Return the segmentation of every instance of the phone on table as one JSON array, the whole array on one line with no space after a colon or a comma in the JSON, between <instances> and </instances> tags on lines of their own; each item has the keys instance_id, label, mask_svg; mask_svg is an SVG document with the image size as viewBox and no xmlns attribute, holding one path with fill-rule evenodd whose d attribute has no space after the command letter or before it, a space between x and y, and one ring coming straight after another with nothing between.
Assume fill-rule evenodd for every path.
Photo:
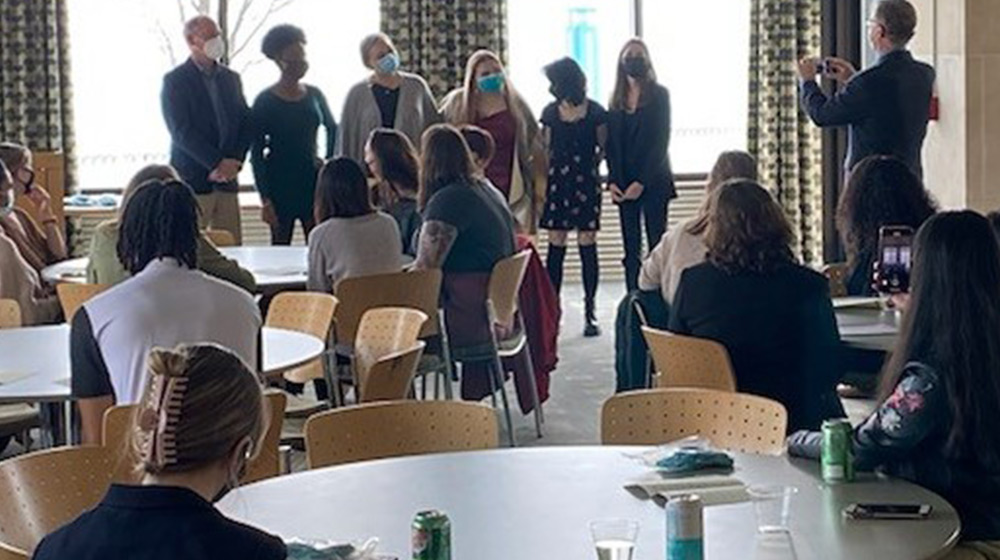
<instances>
[{"instance_id":1,"label":"phone on table","mask_svg":"<svg viewBox=\"0 0 1000 560\"><path fill-rule=\"evenodd\" d=\"M913 229L907 226L883 226L879 232L878 257L877 271L878 275L877 286L879 293L888 294L895 294L908 292L912 262L912 255Z\"/></svg>"},{"instance_id":2,"label":"phone on table","mask_svg":"<svg viewBox=\"0 0 1000 560\"><path fill-rule=\"evenodd\" d=\"M925 504L851 504L844 509L845 517L858 520L869 519L908 520L918 520L927 519L932 511L932 506Z\"/></svg>"}]
</instances>

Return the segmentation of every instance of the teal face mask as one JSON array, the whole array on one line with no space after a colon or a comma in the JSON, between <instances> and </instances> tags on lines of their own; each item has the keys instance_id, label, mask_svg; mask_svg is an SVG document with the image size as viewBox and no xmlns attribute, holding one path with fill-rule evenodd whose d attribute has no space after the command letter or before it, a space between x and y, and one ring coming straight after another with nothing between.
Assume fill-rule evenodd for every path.
<instances>
[{"instance_id":1,"label":"teal face mask","mask_svg":"<svg viewBox=\"0 0 1000 560\"><path fill-rule=\"evenodd\" d=\"M494 74L487 75L478 79L477 84L479 90L485 93L496 93L501 92L505 83L505 78L503 73L496 73Z\"/></svg>"}]
</instances>

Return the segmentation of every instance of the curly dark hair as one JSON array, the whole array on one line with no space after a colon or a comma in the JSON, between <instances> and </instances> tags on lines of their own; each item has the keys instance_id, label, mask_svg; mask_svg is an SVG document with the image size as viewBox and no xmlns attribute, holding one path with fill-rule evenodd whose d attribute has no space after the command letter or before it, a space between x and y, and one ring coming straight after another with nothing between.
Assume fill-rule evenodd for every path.
<instances>
[{"instance_id":1,"label":"curly dark hair","mask_svg":"<svg viewBox=\"0 0 1000 560\"><path fill-rule=\"evenodd\" d=\"M277 60L283 50L289 46L299 43L306 44L306 37L304 31L300 28L296 26L288 24L282 24L273 27L266 33L262 41L261 50L266 57L271 60Z\"/></svg>"},{"instance_id":2,"label":"curly dark hair","mask_svg":"<svg viewBox=\"0 0 1000 560\"><path fill-rule=\"evenodd\" d=\"M915 232L929 218L937 212L937 204L916 175L902 161L890 156L870 156L856 165L839 202L837 213L837 226L846 249L849 267L857 266L859 260L877 253L879 232L882 226L910 226Z\"/></svg>"},{"instance_id":3,"label":"curly dark hair","mask_svg":"<svg viewBox=\"0 0 1000 560\"><path fill-rule=\"evenodd\" d=\"M550 92L560 101L565 100L574 105L581 105L586 99L586 77L582 69L572 58L565 57L551 63L544 67L544 72L550 83Z\"/></svg>"},{"instance_id":4,"label":"curly dark hair","mask_svg":"<svg viewBox=\"0 0 1000 560\"><path fill-rule=\"evenodd\" d=\"M708 249L708 261L729 274L763 274L771 272L780 266L796 262L791 247L793 236L792 228L781 207L768 192L757 182L745 179L734 179L718 187L710 196L708 207L708 224L705 235L705 242Z\"/></svg>"}]
</instances>

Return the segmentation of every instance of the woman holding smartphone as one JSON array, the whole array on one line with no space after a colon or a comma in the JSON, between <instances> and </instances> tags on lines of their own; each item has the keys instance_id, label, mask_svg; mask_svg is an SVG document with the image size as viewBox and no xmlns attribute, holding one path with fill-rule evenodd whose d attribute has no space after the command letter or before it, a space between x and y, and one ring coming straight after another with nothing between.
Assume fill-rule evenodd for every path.
<instances>
[{"instance_id":1,"label":"woman holding smartphone","mask_svg":"<svg viewBox=\"0 0 1000 560\"><path fill-rule=\"evenodd\" d=\"M988 220L972 211L944 212L929 219L919 230L913 244L913 265L909 295L894 298L905 309L899 337L883 373L880 403L876 411L855 429L853 439L855 462L859 469L873 469L914 482L943 496L956 508L962 521L962 543L955 558L996 558L1000 551L1000 435L995 426L996 411L1000 403L1000 292L1000 248ZM799 432L789 437L789 454L819 459L823 435L817 432Z\"/></svg>"},{"instance_id":2,"label":"woman holding smartphone","mask_svg":"<svg viewBox=\"0 0 1000 560\"><path fill-rule=\"evenodd\" d=\"M618 205L625 250L624 264L628 291L638 290L638 279L642 258L642 220L645 224L648 247L652 248L661 238L666 229L668 204L676 195L669 155L671 111L669 93L666 88L658 84L647 46L641 39L631 39L624 46L619 56L616 83L609 106L607 152L610 191L614 202Z\"/></svg>"}]
</instances>

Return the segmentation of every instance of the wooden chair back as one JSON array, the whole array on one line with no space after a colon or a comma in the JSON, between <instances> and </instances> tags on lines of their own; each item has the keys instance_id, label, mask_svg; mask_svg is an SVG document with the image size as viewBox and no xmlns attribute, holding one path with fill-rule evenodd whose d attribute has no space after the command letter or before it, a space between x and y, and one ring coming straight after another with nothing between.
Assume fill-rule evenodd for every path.
<instances>
[{"instance_id":1,"label":"wooden chair back","mask_svg":"<svg viewBox=\"0 0 1000 560\"><path fill-rule=\"evenodd\" d=\"M269 422L257 456L248 464L246 472L239 483L247 484L281 475L281 459L279 449L287 400L287 396L279 390L265 390L266 412L269 416Z\"/></svg>"},{"instance_id":2,"label":"wooden chair back","mask_svg":"<svg viewBox=\"0 0 1000 560\"><path fill-rule=\"evenodd\" d=\"M85 511L95 506L102 498L111 484L113 470L111 456L103 446L86 446L82 447L65 447L27 454L0 462L0 495L5 496L0 502L0 542L19 551L31 553L44 536L71 521Z\"/></svg>"},{"instance_id":3,"label":"wooden chair back","mask_svg":"<svg viewBox=\"0 0 1000 560\"><path fill-rule=\"evenodd\" d=\"M844 297L848 295L847 288L848 267L846 263L831 263L824 266L821 270L822 274L828 279L830 292L830 297Z\"/></svg>"},{"instance_id":4,"label":"wooden chair back","mask_svg":"<svg viewBox=\"0 0 1000 560\"><path fill-rule=\"evenodd\" d=\"M211 243L217 247L233 247L238 245L234 234L226 230L216 229L206 229L204 233Z\"/></svg>"},{"instance_id":5,"label":"wooden chair back","mask_svg":"<svg viewBox=\"0 0 1000 560\"><path fill-rule=\"evenodd\" d=\"M341 301L335 316L335 334L338 344L350 344L356 339L358 326L364 313L371 309L385 307L401 307L419 310L426 314L429 320L424 323L419 335L421 339L439 334L438 312L442 278L442 271L434 269L402 272L349 278L342 280L337 284L335 292Z\"/></svg>"},{"instance_id":6,"label":"wooden chair back","mask_svg":"<svg viewBox=\"0 0 1000 560\"><path fill-rule=\"evenodd\" d=\"M492 305L495 320L500 324L509 327L513 326L515 315L518 310L519 293L531 254L530 250L525 250L496 263L490 276L488 292L489 300Z\"/></svg>"},{"instance_id":7,"label":"wooden chair back","mask_svg":"<svg viewBox=\"0 0 1000 560\"><path fill-rule=\"evenodd\" d=\"M407 399L423 352L426 345L425 341L418 341L411 348L383 356L369 366L366 372L359 371L359 384L362 403L384 401L402 400Z\"/></svg>"},{"instance_id":8,"label":"wooden chair back","mask_svg":"<svg viewBox=\"0 0 1000 560\"><path fill-rule=\"evenodd\" d=\"M354 344L353 360L355 381L359 386L363 386L371 368L380 358L412 348L416 344L423 325L427 320L427 315L418 310L400 307L386 307L367 310L359 323Z\"/></svg>"},{"instance_id":9,"label":"wooden chair back","mask_svg":"<svg viewBox=\"0 0 1000 560\"><path fill-rule=\"evenodd\" d=\"M8 299L0 299L0 329L17 328L22 327L22 317L19 304L16 300Z\"/></svg>"},{"instance_id":10,"label":"wooden chair back","mask_svg":"<svg viewBox=\"0 0 1000 560\"><path fill-rule=\"evenodd\" d=\"M265 322L265 326L285 329L312 335L324 341L328 340L334 315L339 303L337 298L329 294L306 292L282 292L272 299ZM283 376L287 380L299 383L304 383L310 380L323 378L323 358L318 358L306 364L285 372Z\"/></svg>"},{"instance_id":11,"label":"wooden chair back","mask_svg":"<svg viewBox=\"0 0 1000 560\"><path fill-rule=\"evenodd\" d=\"M787 413L783 405L775 401L754 395L697 389L650 389L623 393L609 398L603 405L601 417L601 438L603 444L626 445L659 445L697 434L708 439L717 447L731 451L767 455L780 455L784 452L787 423Z\"/></svg>"},{"instance_id":12,"label":"wooden chair back","mask_svg":"<svg viewBox=\"0 0 1000 560\"><path fill-rule=\"evenodd\" d=\"M644 326L642 330L658 374L654 378L654 388L700 388L731 392L736 392L736 383L733 368L726 348L720 343L706 339L684 336Z\"/></svg>"},{"instance_id":13,"label":"wooden chair back","mask_svg":"<svg viewBox=\"0 0 1000 560\"><path fill-rule=\"evenodd\" d=\"M95 296L108 289L110 286L106 284L87 284L61 283L56 286L57 294L67 323L71 323L76 312L89 300Z\"/></svg>"},{"instance_id":14,"label":"wooden chair back","mask_svg":"<svg viewBox=\"0 0 1000 560\"><path fill-rule=\"evenodd\" d=\"M0 560L28 560L28 555L24 552L14 547L1 542L0 543Z\"/></svg>"},{"instance_id":15,"label":"wooden chair back","mask_svg":"<svg viewBox=\"0 0 1000 560\"><path fill-rule=\"evenodd\" d=\"M305 424L305 439L308 468L313 469L326 466L393 457L434 453L492 449L498 446L498 427L495 412L484 404L455 401L395 401L364 404L337 409L311 416Z\"/></svg>"}]
</instances>

